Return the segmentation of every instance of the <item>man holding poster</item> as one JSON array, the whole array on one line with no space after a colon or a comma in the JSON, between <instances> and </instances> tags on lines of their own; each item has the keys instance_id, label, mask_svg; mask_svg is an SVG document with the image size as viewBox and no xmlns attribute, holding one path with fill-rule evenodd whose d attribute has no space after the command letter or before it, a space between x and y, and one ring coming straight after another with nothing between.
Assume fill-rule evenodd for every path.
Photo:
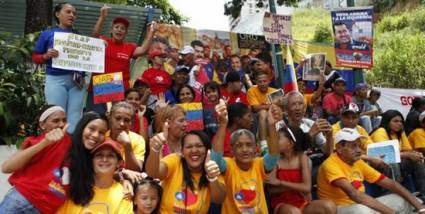
<instances>
[{"instance_id":1,"label":"man holding poster","mask_svg":"<svg viewBox=\"0 0 425 214\"><path fill-rule=\"evenodd\" d=\"M336 62L337 66L345 67L364 68L370 69L373 65L372 50L373 31L372 27L373 13L373 8L356 8L352 9L347 9L340 11L332 11L331 13L333 25L333 29L335 44L335 48Z\"/></svg>"}]
</instances>

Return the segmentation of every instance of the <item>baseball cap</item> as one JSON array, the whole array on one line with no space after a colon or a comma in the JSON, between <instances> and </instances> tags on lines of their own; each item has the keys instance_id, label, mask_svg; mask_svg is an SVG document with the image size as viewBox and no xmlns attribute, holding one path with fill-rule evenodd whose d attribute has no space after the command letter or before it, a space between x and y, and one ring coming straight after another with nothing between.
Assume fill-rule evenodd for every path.
<instances>
[{"instance_id":1,"label":"baseball cap","mask_svg":"<svg viewBox=\"0 0 425 214\"><path fill-rule=\"evenodd\" d=\"M357 83L355 87L355 91L362 89L367 88L367 84L365 83Z\"/></svg>"},{"instance_id":2,"label":"baseball cap","mask_svg":"<svg viewBox=\"0 0 425 214\"><path fill-rule=\"evenodd\" d=\"M108 147L112 149L117 154L119 159L122 159L122 156L120 150L118 146L118 143L110 139L109 139L92 149L91 153L93 154L102 149L103 148Z\"/></svg>"},{"instance_id":3,"label":"baseball cap","mask_svg":"<svg viewBox=\"0 0 425 214\"><path fill-rule=\"evenodd\" d=\"M113 24L120 23L122 23L128 30L129 24L129 22L127 18L121 17L117 17L113 20Z\"/></svg>"},{"instance_id":4,"label":"baseball cap","mask_svg":"<svg viewBox=\"0 0 425 214\"><path fill-rule=\"evenodd\" d=\"M224 78L224 83L226 83L226 84L230 82L240 82L240 77L239 73L234 71L231 71L227 73Z\"/></svg>"},{"instance_id":5,"label":"baseball cap","mask_svg":"<svg viewBox=\"0 0 425 214\"><path fill-rule=\"evenodd\" d=\"M185 55L188 54L192 54L194 53L194 49L192 47L188 45L184 46L179 52L179 54Z\"/></svg>"},{"instance_id":6,"label":"baseball cap","mask_svg":"<svg viewBox=\"0 0 425 214\"><path fill-rule=\"evenodd\" d=\"M362 138L365 136L360 135L358 131L355 129L348 128L344 128L342 129L336 133L335 140L335 145L343 141L353 141L360 138Z\"/></svg>"},{"instance_id":7,"label":"baseball cap","mask_svg":"<svg viewBox=\"0 0 425 214\"><path fill-rule=\"evenodd\" d=\"M355 103L350 103L344 108L343 113L344 114L348 112L351 112L356 114L360 112L359 109L358 105Z\"/></svg>"},{"instance_id":8,"label":"baseball cap","mask_svg":"<svg viewBox=\"0 0 425 214\"><path fill-rule=\"evenodd\" d=\"M177 67L176 65L175 72L183 72L188 73L190 72L190 68L184 65L178 65Z\"/></svg>"},{"instance_id":9,"label":"baseball cap","mask_svg":"<svg viewBox=\"0 0 425 214\"><path fill-rule=\"evenodd\" d=\"M419 122L422 123L425 118L425 111L423 111L419 116Z\"/></svg>"},{"instance_id":10,"label":"baseball cap","mask_svg":"<svg viewBox=\"0 0 425 214\"><path fill-rule=\"evenodd\" d=\"M343 82L345 85L346 83L346 82L344 78L340 77L336 79L335 79L334 83Z\"/></svg>"}]
</instances>

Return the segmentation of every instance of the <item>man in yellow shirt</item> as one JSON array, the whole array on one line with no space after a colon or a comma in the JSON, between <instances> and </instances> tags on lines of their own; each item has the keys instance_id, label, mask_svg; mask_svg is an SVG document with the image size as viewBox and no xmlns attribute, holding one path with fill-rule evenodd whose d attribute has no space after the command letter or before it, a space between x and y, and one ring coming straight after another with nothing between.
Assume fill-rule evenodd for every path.
<instances>
[{"instance_id":1,"label":"man in yellow shirt","mask_svg":"<svg viewBox=\"0 0 425 214\"><path fill-rule=\"evenodd\" d=\"M380 158L367 156L367 145L374 143L371 138L367 132L362 126L358 125L360 118L360 111L356 103L349 103L343 111L341 116L341 120L333 125L332 126L333 137L335 138L337 132L338 132L343 128L347 128L356 129L359 133L359 134L363 136L360 140L361 154L362 152L361 159L367 162L376 169L385 169L388 165Z\"/></svg>"},{"instance_id":2,"label":"man in yellow shirt","mask_svg":"<svg viewBox=\"0 0 425 214\"><path fill-rule=\"evenodd\" d=\"M425 153L425 111L421 113L418 118L419 120L420 127L415 129L409 134L408 139L414 149L423 153L424 155Z\"/></svg>"},{"instance_id":3,"label":"man in yellow shirt","mask_svg":"<svg viewBox=\"0 0 425 214\"><path fill-rule=\"evenodd\" d=\"M361 136L356 129L344 128L335 135L336 151L324 162L320 168L317 182L318 186L318 195L320 199L326 199L334 201L338 206L338 214L350 213L363 214L370 214L378 212L383 213L411 213L413 209L411 205L417 209L419 213L425 213L425 207L407 190L398 183L388 178L368 165L361 158L360 140ZM375 199L365 193L364 181L375 183L384 188L396 194L387 195Z\"/></svg>"},{"instance_id":4,"label":"man in yellow shirt","mask_svg":"<svg viewBox=\"0 0 425 214\"><path fill-rule=\"evenodd\" d=\"M266 140L267 130L266 120L267 116L267 112L271 104L268 98L268 94L269 94L277 90L276 89L269 87L271 80L270 82L269 76L265 73L261 72L257 72L255 76L256 81L256 85L250 88L247 92L247 97L249 104L252 108L252 111L258 114L258 132L260 143L261 148L267 148L267 144Z\"/></svg>"}]
</instances>

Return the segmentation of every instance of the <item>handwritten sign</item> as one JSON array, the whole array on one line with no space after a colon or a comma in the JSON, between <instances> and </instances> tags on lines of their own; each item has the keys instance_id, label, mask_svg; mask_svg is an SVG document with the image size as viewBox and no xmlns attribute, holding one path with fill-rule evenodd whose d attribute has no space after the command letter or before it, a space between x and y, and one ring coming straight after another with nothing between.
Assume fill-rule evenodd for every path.
<instances>
[{"instance_id":1,"label":"handwritten sign","mask_svg":"<svg viewBox=\"0 0 425 214\"><path fill-rule=\"evenodd\" d=\"M115 73L111 73L93 76L93 86L94 102L95 104L115 101L119 101L124 99L124 90L122 73L121 72L117 72Z\"/></svg>"},{"instance_id":2,"label":"handwritten sign","mask_svg":"<svg viewBox=\"0 0 425 214\"><path fill-rule=\"evenodd\" d=\"M176 104L179 106L184 110L186 114L187 126L187 131L196 130L202 130L204 129L203 116L203 112L202 103L198 102L194 102L196 103L188 103Z\"/></svg>"},{"instance_id":3,"label":"handwritten sign","mask_svg":"<svg viewBox=\"0 0 425 214\"><path fill-rule=\"evenodd\" d=\"M52 59L52 67L57 68L71 70L83 71L97 73L104 73L105 47L103 40L85 36L70 33L58 32L54 32L54 43L53 48L59 51L59 56Z\"/></svg>"},{"instance_id":4,"label":"handwritten sign","mask_svg":"<svg viewBox=\"0 0 425 214\"><path fill-rule=\"evenodd\" d=\"M263 31L266 41L273 44L292 44L293 39L292 36L292 32L291 27L292 17L288 15L277 15L266 12L263 19Z\"/></svg>"}]
</instances>

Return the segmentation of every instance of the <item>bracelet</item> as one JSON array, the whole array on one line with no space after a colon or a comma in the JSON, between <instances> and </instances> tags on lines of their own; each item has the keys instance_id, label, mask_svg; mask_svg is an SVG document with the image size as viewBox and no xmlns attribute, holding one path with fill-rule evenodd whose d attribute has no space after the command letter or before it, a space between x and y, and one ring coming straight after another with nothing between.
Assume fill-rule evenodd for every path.
<instances>
[{"instance_id":1,"label":"bracelet","mask_svg":"<svg viewBox=\"0 0 425 214\"><path fill-rule=\"evenodd\" d=\"M218 176L214 177L215 178L210 178L207 176L206 176L208 181L211 182L216 182L214 181L218 180Z\"/></svg>"}]
</instances>

